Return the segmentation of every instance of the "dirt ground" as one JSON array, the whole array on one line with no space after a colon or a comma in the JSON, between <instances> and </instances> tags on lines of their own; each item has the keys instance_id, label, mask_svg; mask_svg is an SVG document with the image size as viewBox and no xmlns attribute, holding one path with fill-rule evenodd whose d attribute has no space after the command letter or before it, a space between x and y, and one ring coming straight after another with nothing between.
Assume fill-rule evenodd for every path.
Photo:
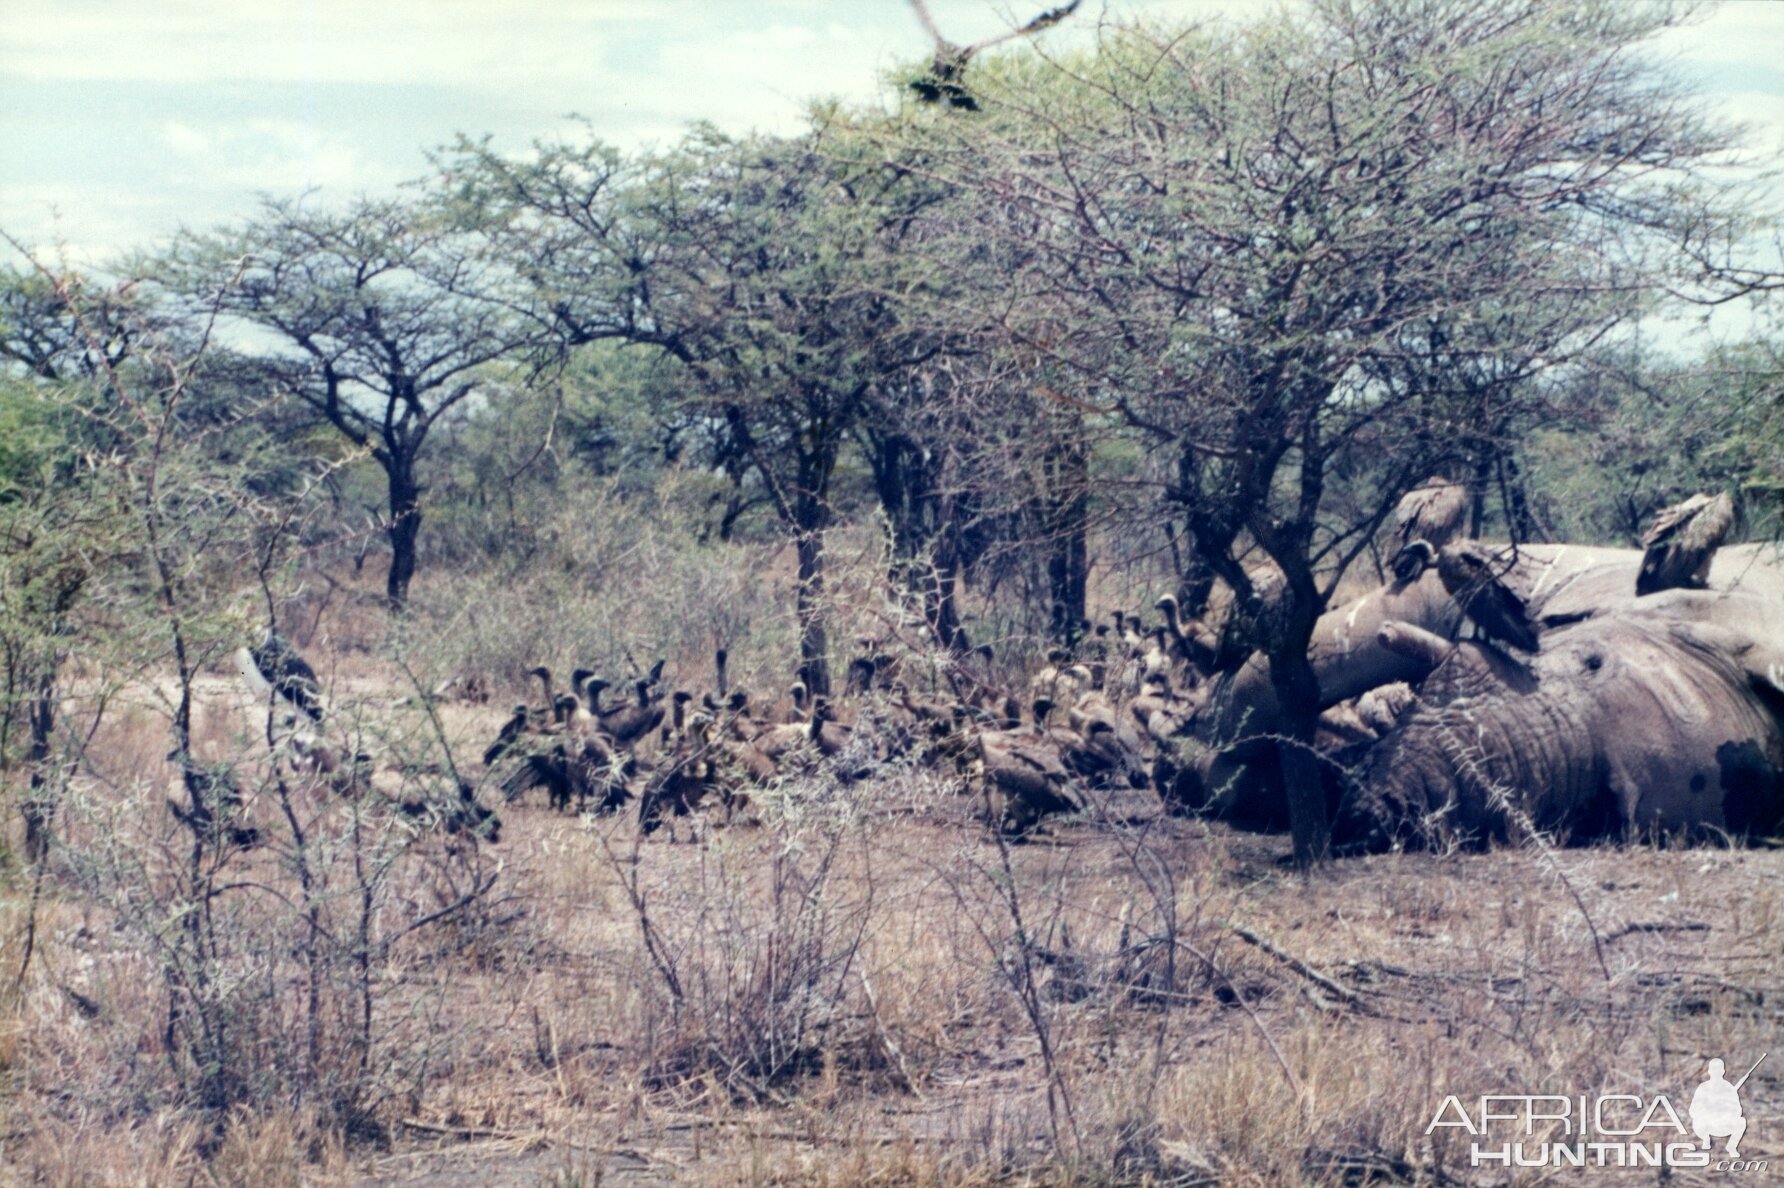
<instances>
[{"instance_id":1,"label":"dirt ground","mask_svg":"<svg viewBox=\"0 0 1784 1188\"><path fill-rule=\"evenodd\" d=\"M1466 1144L1424 1134L1445 1094L1618 1092L1685 1101L1711 1055L1743 1069L1780 1039L1784 937L1778 899L1784 852L1618 849L1391 855L1341 862L1308 879L1288 868L1286 840L1145 815L1137 802L1008 851L1034 947L1053 958L1035 972L1040 1025L1025 1018L1008 977L1009 914L993 904L1000 849L967 822L889 818L849 860L848 887L873 883L876 910L860 955L878 992L879 1027L898 1040L900 1075L833 1064L748 1101L707 1083L627 1090L627 1019L569 1007L558 980L575 977L576 959L532 973L521 996L559 1012L558 1052L576 1035L576 1056L524 1059L540 1016L512 1007L477 1068L476 1110L445 1104L403 1124L392 1148L354 1164L353 1184L884 1183L1068 1180L1073 1139L1048 1119L1070 1094L1087 1168L1118 1166L1133 1183L1502 1182L1505 1173L1468 1167ZM638 860L657 897L696 906L714 865L760 861L775 842L766 830L713 831L700 844L647 844ZM567 906L576 877L538 875L568 851L629 838L629 822L573 826L540 810L512 814L506 857L536 880L526 894ZM1748 1159L1784 1156L1784 1070L1773 1057L1744 1086ZM1135 956L1165 933L1148 877L1170 879L1182 963L1155 995L1136 989Z\"/></svg>"},{"instance_id":2,"label":"dirt ground","mask_svg":"<svg viewBox=\"0 0 1784 1188\"><path fill-rule=\"evenodd\" d=\"M1666 1096L1682 1113L1710 1058L1725 1059L1731 1078L1769 1052L1739 1093L1748 1127L1741 1156L1778 1166L1784 1151L1784 851L1756 848L1524 847L1345 859L1305 876L1288 864L1289 839L1162 815L1151 793L1114 794L1023 844L1002 843L978 821L974 796L908 769L870 782L794 781L728 822L717 811L640 840L634 812L605 817L551 811L536 792L503 808L502 840L469 851L491 888L472 912L394 952L376 984L377 1131L319 1152L276 1124L240 1126L236 1146L197 1161L175 1123L144 1122L167 1006L155 965L95 908L52 883L40 908L43 950L0 1057L30 1093L15 1102L0 1182L387 1185L1132 1183L1136 1184L1541 1183L1557 1169L1472 1166L1469 1134L1431 1126L1448 1094L1477 1111L1481 1094ZM65 818L73 847L98 846L104 821L144 834L118 852L179 855L162 781L139 779L165 752L163 726L118 714L87 769L102 816ZM498 707L443 706L440 724L468 773L502 715ZM206 746L232 746L231 685L219 679L199 733ZM269 846L239 858L232 885L274 881L284 860ZM391 913L425 916L432 889L420 882L393 890ZM299 806L314 833L350 808L320 794ZM1591 1182L1653 1181L1654 1170L1591 1169ZM1569 1122L1533 1121L1527 1142L1570 1139ZM1669 1183L1720 1183L1733 1173L1677 1168ZM463 839L427 837L430 852L467 861ZM276 829L271 804L250 797L247 812Z\"/></svg>"}]
</instances>

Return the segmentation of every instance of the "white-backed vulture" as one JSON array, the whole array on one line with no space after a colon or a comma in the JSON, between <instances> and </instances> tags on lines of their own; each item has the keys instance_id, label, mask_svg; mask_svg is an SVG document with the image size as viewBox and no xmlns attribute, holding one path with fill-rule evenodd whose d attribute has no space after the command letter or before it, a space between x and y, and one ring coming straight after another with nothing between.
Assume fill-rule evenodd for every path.
<instances>
[{"instance_id":1,"label":"white-backed vulture","mask_svg":"<svg viewBox=\"0 0 1784 1188\"><path fill-rule=\"evenodd\" d=\"M963 84L964 69L974 55L988 48L1015 38L1040 32L1063 20L1076 10L1082 0L1072 0L1041 13L1021 26L965 46L952 43L943 37L928 10L925 0L910 0L911 6L921 25L933 40L934 51L928 72L910 80L908 85L922 102L942 103L949 107L967 111L978 111L978 102Z\"/></svg>"},{"instance_id":2,"label":"white-backed vulture","mask_svg":"<svg viewBox=\"0 0 1784 1188\"><path fill-rule=\"evenodd\" d=\"M291 644L272 628L264 628L257 646L236 653L237 667L257 695L264 697L270 691L316 722L321 722L325 708L321 687L313 668L299 656ZM242 664L245 651L247 665Z\"/></svg>"},{"instance_id":3,"label":"white-backed vulture","mask_svg":"<svg viewBox=\"0 0 1784 1188\"><path fill-rule=\"evenodd\" d=\"M1436 560L1438 552L1459 535L1466 515L1468 502L1465 488L1441 475L1434 475L1405 495L1396 507L1395 553L1388 563L1398 582L1411 583Z\"/></svg>"},{"instance_id":4,"label":"white-backed vulture","mask_svg":"<svg viewBox=\"0 0 1784 1188\"><path fill-rule=\"evenodd\" d=\"M1674 588L1706 589L1709 568L1717 550L1733 525L1734 505L1727 492L1713 497L1700 493L1659 512L1640 542L1645 550L1637 580L1636 595L1643 596Z\"/></svg>"},{"instance_id":5,"label":"white-backed vulture","mask_svg":"<svg viewBox=\"0 0 1784 1188\"><path fill-rule=\"evenodd\" d=\"M1538 649L1537 631L1530 619L1524 599L1503 580L1507 566L1498 563L1486 549L1472 542L1460 542L1439 551L1439 573L1445 587L1463 612L1484 635L1532 653Z\"/></svg>"}]
</instances>

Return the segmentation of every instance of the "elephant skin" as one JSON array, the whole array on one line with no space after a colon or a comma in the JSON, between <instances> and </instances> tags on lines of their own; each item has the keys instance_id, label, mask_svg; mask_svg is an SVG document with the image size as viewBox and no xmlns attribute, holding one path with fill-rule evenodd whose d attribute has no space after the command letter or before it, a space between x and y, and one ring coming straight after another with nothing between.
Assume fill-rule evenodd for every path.
<instances>
[{"instance_id":1,"label":"elephant skin","mask_svg":"<svg viewBox=\"0 0 1784 1188\"><path fill-rule=\"evenodd\" d=\"M1286 803L1278 784L1256 766L1274 748L1250 742L1280 733L1281 719L1266 658L1255 652L1237 672L1218 679L1185 736L1163 751L1153 776L1168 804L1178 810L1210 812L1249 826L1278 827L1286 821ZM1309 648L1324 710L1382 685L1421 679L1425 670L1415 661L1383 645L1379 629L1390 620L1409 624L1451 640L1462 631L1464 620L1433 566L1413 582L1391 582L1325 613L1317 622ZM1530 544L1498 547L1511 564L1505 578L1524 597L1532 617L1564 623L1634 604L1641 550L1603 546ZM1784 601L1784 547L1752 544L1721 549L1708 577L1712 590L1739 591Z\"/></svg>"},{"instance_id":2,"label":"elephant skin","mask_svg":"<svg viewBox=\"0 0 1784 1188\"><path fill-rule=\"evenodd\" d=\"M1532 829L1573 838L1733 835L1774 836L1784 827L1784 601L1744 592L1674 590L1648 596L1598 616L1551 630L1534 657L1518 658L1473 641L1455 644L1423 683L1418 703L1370 753L1356 806L1339 828L1370 847L1523 836Z\"/></svg>"}]
</instances>

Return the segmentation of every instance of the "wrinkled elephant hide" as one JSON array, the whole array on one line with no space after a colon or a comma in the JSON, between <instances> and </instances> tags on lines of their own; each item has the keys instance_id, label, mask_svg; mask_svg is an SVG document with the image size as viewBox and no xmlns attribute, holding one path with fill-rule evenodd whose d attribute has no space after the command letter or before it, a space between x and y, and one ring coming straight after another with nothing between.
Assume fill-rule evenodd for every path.
<instances>
[{"instance_id":1,"label":"wrinkled elephant hide","mask_svg":"<svg viewBox=\"0 0 1784 1188\"><path fill-rule=\"evenodd\" d=\"M1437 844L1493 838L1520 840L1532 829L1578 841L1601 837L1771 837L1784 830L1784 603L1754 595L1673 590L1548 633L1538 655L1522 660L1475 642L1458 643L1424 681L1415 708L1370 752L1354 806L1339 831L1373 848L1400 843Z\"/></svg>"}]
</instances>

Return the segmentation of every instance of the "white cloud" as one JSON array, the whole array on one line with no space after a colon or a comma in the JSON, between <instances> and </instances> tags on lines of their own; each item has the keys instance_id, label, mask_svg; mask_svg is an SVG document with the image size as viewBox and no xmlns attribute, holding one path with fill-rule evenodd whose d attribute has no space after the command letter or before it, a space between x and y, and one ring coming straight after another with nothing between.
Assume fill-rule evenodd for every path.
<instances>
[{"instance_id":1,"label":"white cloud","mask_svg":"<svg viewBox=\"0 0 1784 1188\"><path fill-rule=\"evenodd\" d=\"M1750 152L1776 160L1784 155L1784 94L1758 91L1742 91L1724 96L1718 105L1728 117L1748 126L1747 144Z\"/></svg>"},{"instance_id":2,"label":"white cloud","mask_svg":"<svg viewBox=\"0 0 1784 1188\"><path fill-rule=\"evenodd\" d=\"M25 7L8 15L8 35L0 53L0 70L27 78L77 80L115 79L186 82L252 78L273 81L358 82L476 81L509 73L505 63L537 63L542 56L562 58L562 47L587 47L592 31L604 25L629 25L644 18L638 7L619 0L598 0L573 7L542 0L389 0L372 5L358 0L246 3L235 0L177 0L149 5L74 2Z\"/></svg>"},{"instance_id":3,"label":"white cloud","mask_svg":"<svg viewBox=\"0 0 1784 1188\"><path fill-rule=\"evenodd\" d=\"M194 155L206 152L211 147L211 138L183 121L169 120L162 125L162 141L177 153L184 155Z\"/></svg>"},{"instance_id":4,"label":"white cloud","mask_svg":"<svg viewBox=\"0 0 1784 1188\"><path fill-rule=\"evenodd\" d=\"M38 260L53 267L65 264L81 268L96 268L135 248L144 247L143 227L174 227L184 217L199 213L186 207L180 195L140 186L121 185L101 187L44 184L5 186L3 228L31 250ZM16 266L21 263L7 244L0 255Z\"/></svg>"},{"instance_id":5,"label":"white cloud","mask_svg":"<svg viewBox=\"0 0 1784 1188\"><path fill-rule=\"evenodd\" d=\"M1684 25L1666 32L1656 39L1656 48L1663 53L1676 54L1687 62L1724 69L1759 68L1776 71L1784 60L1784 5L1771 0L1747 0L1743 3L1725 3Z\"/></svg>"},{"instance_id":6,"label":"white cloud","mask_svg":"<svg viewBox=\"0 0 1784 1188\"><path fill-rule=\"evenodd\" d=\"M504 151L562 131L561 115L582 111L600 136L625 146L674 139L691 119L709 118L729 130L791 131L813 97L869 100L894 62L927 56L929 39L901 0L271 0L64 0L10 6L0 44L0 111L6 106L8 81L40 98L32 114L6 124L0 154L13 181L0 185L0 225L52 232L46 202L58 204L71 240L109 248L154 239L182 220L200 226L248 213L253 192L379 190L423 171L422 148L448 141L457 130L499 132ZM1784 81L1772 88L1784 56L1784 3L1730 3L1663 39L1657 50L1711 81L1726 77L1716 102L1755 125L1753 149L1770 155L1784 146ZM941 30L965 43L1009 27L1053 0L928 0ZM1112 14L1137 11L1161 18L1263 18L1296 0L1108 0ZM1103 10L1101 0L1092 0L1049 39L1055 46L1089 36ZM152 100L152 112L130 119L142 99Z\"/></svg>"}]
</instances>

